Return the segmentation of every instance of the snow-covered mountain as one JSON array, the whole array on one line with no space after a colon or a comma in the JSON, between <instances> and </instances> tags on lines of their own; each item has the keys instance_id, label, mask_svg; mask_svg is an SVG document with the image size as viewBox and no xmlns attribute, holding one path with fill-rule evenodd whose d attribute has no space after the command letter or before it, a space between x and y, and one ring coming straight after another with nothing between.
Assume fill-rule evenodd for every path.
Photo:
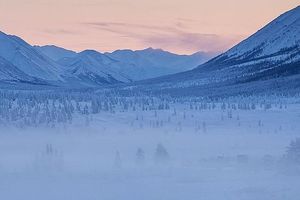
<instances>
[{"instance_id":1,"label":"snow-covered mountain","mask_svg":"<svg viewBox=\"0 0 300 200\"><path fill-rule=\"evenodd\" d=\"M0 57L2 57L2 66L6 63L7 67L2 67L2 76L10 80L14 70L18 76L17 81L22 79L24 82L39 81L32 84L38 84L42 81L51 85L64 86L72 85L72 87L81 86L94 86L121 83L128 83L133 81L146 79L179 72L189 70L213 57L215 53L198 53L191 55L177 55L158 49L149 48L144 50L135 51L129 50L120 50L110 53L102 53L92 50L87 50L79 53L52 45L42 46L32 46L17 36L10 35L0 32ZM8 68L12 70L11 72L8 72ZM23 79L20 75L23 74Z\"/></svg>"},{"instance_id":2,"label":"snow-covered mountain","mask_svg":"<svg viewBox=\"0 0 300 200\"><path fill-rule=\"evenodd\" d=\"M131 80L124 73L123 75L118 68L122 66L115 66L118 62L107 56L96 51L92 50L86 50L79 53L73 58L63 58L57 62L66 69L65 74L69 74L78 79L81 83L91 85L102 85L118 83L125 82L130 82Z\"/></svg>"},{"instance_id":3,"label":"snow-covered mountain","mask_svg":"<svg viewBox=\"0 0 300 200\"><path fill-rule=\"evenodd\" d=\"M207 61L213 57L217 55L217 53L212 53L198 52L194 54L190 55L179 55L175 54L159 49L148 48L148 49L132 51L134 50L118 50L111 53L104 53L114 59L119 61L127 65L132 66L133 71L127 74L134 80L140 80L152 78L161 76L185 71L190 70L203 63Z\"/></svg>"},{"instance_id":4,"label":"snow-covered mountain","mask_svg":"<svg viewBox=\"0 0 300 200\"><path fill-rule=\"evenodd\" d=\"M1 32L0 35L0 57L2 57L1 76L2 76L1 81L8 80L14 80L21 83L25 82L27 83L38 84L42 82L45 84L67 87L69 86L73 87L92 86L125 82L129 82L130 80L113 69L110 65L113 61L103 54L93 51L85 51L78 54L74 52L53 46L39 47L33 47L17 36L8 35ZM15 76L12 76L13 72L17 72ZM58 59L61 61L54 61Z\"/></svg>"},{"instance_id":5,"label":"snow-covered mountain","mask_svg":"<svg viewBox=\"0 0 300 200\"><path fill-rule=\"evenodd\" d=\"M0 32L0 56L10 63L15 66L21 71L29 76L34 77L48 81L63 81L62 75L62 70L59 65L43 54L37 51L30 45L20 38L16 36L10 35Z\"/></svg>"},{"instance_id":6,"label":"snow-covered mountain","mask_svg":"<svg viewBox=\"0 0 300 200\"><path fill-rule=\"evenodd\" d=\"M236 93L245 92L246 90L250 91L250 87L256 90L263 90L283 88L289 88L288 81L292 76L294 81L296 80L300 81L300 5L280 16L253 35L223 54L199 66L193 70L177 74L140 82L139 84L152 89L160 91L163 87L166 90L182 94L187 92L190 94L200 94L202 90L208 93L222 93L226 92L225 87L230 86L234 89ZM300 84L292 86L300 88ZM278 84L278 81L282 82L282 85ZM290 89L293 89L290 84ZM293 77L299 77L296 79Z\"/></svg>"},{"instance_id":7,"label":"snow-covered mountain","mask_svg":"<svg viewBox=\"0 0 300 200\"><path fill-rule=\"evenodd\" d=\"M171 91L181 94L186 93L195 94L205 90L209 93L226 92L225 87L238 88L237 93L241 92L250 87L257 89L263 88L261 82L273 89L273 82L276 82L276 88L288 88L288 80L300 80L300 6L283 14L250 37L226 52L203 64L207 59L214 55L200 52L192 55L177 55L158 49L149 48L144 50L135 51L129 50L120 50L110 53L102 53L92 50L88 50L78 53L53 46L39 47L34 47L17 37L0 33L1 76L1 80L22 80L26 82L37 81L44 81L54 83L58 86L70 86L74 87L108 85L119 83L129 83L131 88L140 86L152 91ZM292 87L300 87L299 83ZM188 70L198 65L195 69ZM282 84L277 84L280 79ZM133 81L140 81L132 84ZM144 81L139 80L149 79Z\"/></svg>"},{"instance_id":8,"label":"snow-covered mountain","mask_svg":"<svg viewBox=\"0 0 300 200\"><path fill-rule=\"evenodd\" d=\"M0 57L0 81L10 83L34 83L38 82L41 83L41 80L39 80L26 74L18 69L17 67L10 63L6 60L4 58Z\"/></svg>"},{"instance_id":9,"label":"snow-covered mountain","mask_svg":"<svg viewBox=\"0 0 300 200\"><path fill-rule=\"evenodd\" d=\"M58 47L54 45L46 45L44 46L34 46L35 49L46 55L50 58L55 61L57 61L63 58L71 58L76 56L77 54L76 52L59 47Z\"/></svg>"},{"instance_id":10,"label":"snow-covered mountain","mask_svg":"<svg viewBox=\"0 0 300 200\"><path fill-rule=\"evenodd\" d=\"M147 48L149 49L135 51L131 50L118 50L111 53L102 53L92 50L86 50L77 54L74 56L65 57L58 60L57 62L66 69L66 73L76 77L83 82L93 83L98 85L104 84L125 83L152 78L184 71L191 69L215 55L214 53L201 53L201 52L191 55L178 55L158 49Z\"/></svg>"},{"instance_id":11,"label":"snow-covered mountain","mask_svg":"<svg viewBox=\"0 0 300 200\"><path fill-rule=\"evenodd\" d=\"M132 50L118 50L111 53L101 53L94 51L84 51L78 54L70 54L58 60L59 64L69 69L69 66L78 61L78 59L83 60L83 56L87 56L88 52L90 60L93 57L94 62L85 62L84 66L85 66L86 71L89 67L95 69L95 68L110 75L116 79L121 76L120 82L128 82L147 79L180 72L192 69L208 60L218 53L211 53L199 52L192 55L179 55L158 49L149 48L147 49L134 51ZM55 52L56 48L51 48L52 53L45 51L42 52L52 58L54 54L59 56L61 49ZM63 55L66 52L62 52ZM125 79L121 77L125 77Z\"/></svg>"},{"instance_id":12,"label":"snow-covered mountain","mask_svg":"<svg viewBox=\"0 0 300 200\"><path fill-rule=\"evenodd\" d=\"M297 48L299 51L300 37L300 5L292 10L280 16L246 40L242 42L237 46L236 46L222 56L227 56L232 59L257 59L267 57L275 57L279 53L283 55L290 53L297 52ZM274 58L275 60L282 58Z\"/></svg>"},{"instance_id":13,"label":"snow-covered mountain","mask_svg":"<svg viewBox=\"0 0 300 200\"><path fill-rule=\"evenodd\" d=\"M216 69L223 70L228 70L237 72L241 72L236 76L247 76L266 71L275 69L283 65L296 62L300 60L300 6L280 16L266 26L250 37L228 51L204 65L198 67L199 71L216 70Z\"/></svg>"}]
</instances>

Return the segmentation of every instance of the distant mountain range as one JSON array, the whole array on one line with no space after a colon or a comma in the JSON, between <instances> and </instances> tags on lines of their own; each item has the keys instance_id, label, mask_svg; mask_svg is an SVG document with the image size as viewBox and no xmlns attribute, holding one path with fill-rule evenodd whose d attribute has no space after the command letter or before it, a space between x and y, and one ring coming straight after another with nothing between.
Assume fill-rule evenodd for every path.
<instances>
[{"instance_id":1,"label":"distant mountain range","mask_svg":"<svg viewBox=\"0 0 300 200\"><path fill-rule=\"evenodd\" d=\"M150 48L136 51L128 50L120 50L110 53L102 53L92 50L86 50L79 53L54 46L31 46L20 38L0 32L0 83L13 84L50 85L58 87L95 87L109 85L124 90L135 88L140 91L178 95L213 96L239 95L248 93L253 94L279 91L284 92L300 91L300 5L282 15L248 38L226 52L216 57L214 53L203 53L199 52L192 55L178 55L158 49Z\"/></svg>"},{"instance_id":2,"label":"distant mountain range","mask_svg":"<svg viewBox=\"0 0 300 200\"><path fill-rule=\"evenodd\" d=\"M59 47L51 45L45 46L32 46L17 36L10 35L0 32L0 82L18 84L23 83L37 85L47 85L69 87L94 87L119 83L129 83L134 81L146 79L179 72L191 69L217 55L213 53L198 53L191 55L177 55L162 50L149 48L141 51L124 50L120 50L110 53L102 53L92 50L86 50L79 53Z\"/></svg>"},{"instance_id":3,"label":"distant mountain range","mask_svg":"<svg viewBox=\"0 0 300 200\"><path fill-rule=\"evenodd\" d=\"M176 94L215 96L238 94L279 91L278 90L287 92L293 90L300 92L300 6L299 6L285 13L245 40L231 49L194 69L189 71L139 82L136 85L145 89L151 88L152 91Z\"/></svg>"}]
</instances>

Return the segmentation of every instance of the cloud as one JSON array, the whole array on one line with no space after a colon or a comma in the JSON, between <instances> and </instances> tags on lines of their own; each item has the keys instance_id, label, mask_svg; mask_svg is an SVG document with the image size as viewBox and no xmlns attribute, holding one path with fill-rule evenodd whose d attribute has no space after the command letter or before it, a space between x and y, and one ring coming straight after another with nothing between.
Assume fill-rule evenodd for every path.
<instances>
[{"instance_id":1,"label":"cloud","mask_svg":"<svg viewBox=\"0 0 300 200\"><path fill-rule=\"evenodd\" d=\"M43 32L48 34L55 35L59 34L62 35L80 35L81 33L81 32L73 30L61 29L47 29L43 30Z\"/></svg>"},{"instance_id":2,"label":"cloud","mask_svg":"<svg viewBox=\"0 0 300 200\"><path fill-rule=\"evenodd\" d=\"M211 51L215 52L223 51L229 48L242 39L244 37L238 35L230 36L224 36L213 34L199 33L195 33L184 30L185 26L183 22L179 23L176 23L172 26L162 26L142 24L135 24L119 22L89 22L87 23L82 23L85 25L96 29L100 31L106 31L117 35L117 36L138 41L138 42L146 47L162 48L167 50L191 52L202 51Z\"/></svg>"},{"instance_id":3,"label":"cloud","mask_svg":"<svg viewBox=\"0 0 300 200\"><path fill-rule=\"evenodd\" d=\"M165 47L166 48L179 50L181 49L185 49L191 52L201 51L216 52L224 51L231 47L233 45L240 40L240 38L230 37L226 37L213 34L207 34L193 33L181 32L183 33L179 33L167 35L154 35L150 37L146 38L143 38L144 42L150 44L161 45Z\"/></svg>"},{"instance_id":4,"label":"cloud","mask_svg":"<svg viewBox=\"0 0 300 200\"><path fill-rule=\"evenodd\" d=\"M119 31L125 28L126 29L130 28L137 29L141 29L150 31L167 32L176 32L179 30L173 27L158 26L152 25L139 24L135 24L119 22L89 22L87 23L83 23L81 24L92 26L99 29L105 29L110 30L113 32Z\"/></svg>"}]
</instances>

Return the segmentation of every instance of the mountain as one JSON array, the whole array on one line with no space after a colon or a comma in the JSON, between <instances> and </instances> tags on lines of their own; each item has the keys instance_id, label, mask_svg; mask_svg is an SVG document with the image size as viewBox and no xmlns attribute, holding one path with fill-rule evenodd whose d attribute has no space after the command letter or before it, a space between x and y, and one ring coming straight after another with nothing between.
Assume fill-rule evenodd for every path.
<instances>
[{"instance_id":1,"label":"mountain","mask_svg":"<svg viewBox=\"0 0 300 200\"><path fill-rule=\"evenodd\" d=\"M269 57L275 57L279 55L290 54L293 52L296 52L297 48L299 48L300 40L300 6L299 6L280 16L276 19L260 30L256 33L227 52L222 57L226 56L231 59L242 60L257 59ZM274 58L277 60L283 58Z\"/></svg>"},{"instance_id":2,"label":"mountain","mask_svg":"<svg viewBox=\"0 0 300 200\"><path fill-rule=\"evenodd\" d=\"M273 91L288 91L300 89L300 7L296 7L280 16L251 36L226 52L200 65L198 64L204 62L213 55L199 52L192 55L178 55L158 49L150 48L136 51L128 50L120 50L110 53L102 53L92 50L88 50L78 53L53 46L39 47L33 47L18 37L0 33L1 80L20 81L20 82L43 81L49 83L54 83L58 86L64 86L73 85L71 87L109 85L120 83L126 83L124 87L134 88L138 87L150 92L197 95L207 95L211 96L262 92Z\"/></svg>"},{"instance_id":3,"label":"mountain","mask_svg":"<svg viewBox=\"0 0 300 200\"><path fill-rule=\"evenodd\" d=\"M115 66L118 62L107 56L96 51L92 50L86 50L79 53L74 57L70 58L63 58L57 62L66 69L65 74L69 74L73 76L71 77L76 77L79 82L89 85L102 85L119 83L132 81L124 73L123 75L118 68L122 66Z\"/></svg>"},{"instance_id":4,"label":"mountain","mask_svg":"<svg viewBox=\"0 0 300 200\"><path fill-rule=\"evenodd\" d=\"M212 53L198 52L194 54L190 55L179 55L175 54L159 49L148 48L148 49L134 51L132 50L118 50L111 53L104 53L114 59L131 66L135 66L132 71L127 74L134 80L140 80L152 78L165 75L172 74L185 71L192 69L201 64L207 61L211 58L218 54L216 53Z\"/></svg>"},{"instance_id":5,"label":"mountain","mask_svg":"<svg viewBox=\"0 0 300 200\"><path fill-rule=\"evenodd\" d=\"M0 57L0 80L1 82L14 83L38 83L42 84L43 83L42 81L28 75L18 69L17 67L10 63L6 60L4 58Z\"/></svg>"},{"instance_id":6,"label":"mountain","mask_svg":"<svg viewBox=\"0 0 300 200\"><path fill-rule=\"evenodd\" d=\"M57 61L63 58L71 58L76 56L77 54L76 52L59 47L58 47L54 45L47 45L43 46L34 46L35 49L40 52L46 55L50 58L55 61Z\"/></svg>"},{"instance_id":7,"label":"mountain","mask_svg":"<svg viewBox=\"0 0 300 200\"><path fill-rule=\"evenodd\" d=\"M10 35L0 32L0 56L8 62L15 66L18 70L24 73L29 76L34 77L38 79L41 79L52 82L55 81L64 81L61 75L62 71L59 65L43 54L39 52L33 47L20 38L16 36Z\"/></svg>"},{"instance_id":8,"label":"mountain","mask_svg":"<svg viewBox=\"0 0 300 200\"><path fill-rule=\"evenodd\" d=\"M277 71L285 65L292 63L297 63L300 59L300 6L280 16L266 26L250 37L220 56L205 64L198 67L199 71L228 70L236 76L239 77L254 77L261 73L266 73L266 71Z\"/></svg>"},{"instance_id":9,"label":"mountain","mask_svg":"<svg viewBox=\"0 0 300 200\"><path fill-rule=\"evenodd\" d=\"M118 83L131 81L129 79L117 72L113 71L111 66L112 60L103 54L93 51L85 51L78 54L77 53L54 46L34 47L27 43L19 37L5 34L5 33L0 32L0 57L2 57L1 74L1 82L9 80L18 83L24 83L56 85L62 87L70 87L95 86ZM59 62L54 60L59 59Z\"/></svg>"},{"instance_id":10,"label":"mountain","mask_svg":"<svg viewBox=\"0 0 300 200\"><path fill-rule=\"evenodd\" d=\"M88 81L89 85L93 83L97 85L106 84L112 84L121 82L125 82L125 83L134 81L147 79L180 72L192 69L208 60L217 54L215 53L198 52L191 55L178 55L159 49L148 48L148 49L134 51L132 50L118 50L111 53L100 53L92 50L88 50L78 53L59 47L52 45L46 46L35 46L35 49L42 54L43 54L55 61L65 70L65 74L69 74L76 76L79 81Z\"/></svg>"},{"instance_id":11,"label":"mountain","mask_svg":"<svg viewBox=\"0 0 300 200\"><path fill-rule=\"evenodd\" d=\"M147 79L188 70L193 68L213 56L214 54L198 52L192 55L177 55L163 50L150 48L143 50L136 51L128 50L120 50L110 53L102 53L92 50L83 51L79 53L52 45L42 46L32 46L17 36L10 35L0 32L0 56L2 59L2 67L6 62L6 68L0 69L3 70L2 76L11 80L18 82L23 82L38 81L31 84L47 83L46 84L66 87L70 86L74 87L107 85L119 83L128 83L139 80ZM11 77L14 70L18 75L16 80ZM8 72L10 68L12 71Z\"/></svg>"},{"instance_id":12,"label":"mountain","mask_svg":"<svg viewBox=\"0 0 300 200\"><path fill-rule=\"evenodd\" d=\"M203 62L215 54L203 53L197 53L189 56L187 55L177 55L158 49L147 48L149 49L136 51L128 50L118 50L111 53L102 53L92 50L86 50L75 55L76 56L64 57L56 61L67 70L65 73L77 77L77 79L83 82L88 82L88 84L95 84L99 85L103 84L128 83L133 81L142 80L165 75L184 71L192 68Z\"/></svg>"},{"instance_id":13,"label":"mountain","mask_svg":"<svg viewBox=\"0 0 300 200\"><path fill-rule=\"evenodd\" d=\"M174 94L205 95L233 94L253 93L260 91L264 92L280 90L283 88L294 91L295 87L300 88L300 5L280 16L260 30L223 54L203 64L192 70L177 74L139 82L136 84L145 89L150 88L159 92L170 92ZM289 80L298 81L298 84L291 84Z\"/></svg>"},{"instance_id":14,"label":"mountain","mask_svg":"<svg viewBox=\"0 0 300 200\"><path fill-rule=\"evenodd\" d=\"M105 53L101 56L107 58L105 59L111 60L109 64L112 71L117 72L121 74L131 81L134 81L147 79L180 72L185 71L192 69L201 64L205 62L216 55L218 54L213 52L209 53L203 52L198 52L194 54L190 55L179 55L175 54L159 49L148 48L148 49L134 51L132 50L118 50L111 53ZM68 68L68 64L69 65L80 57L82 57L82 54L78 56L79 55L75 52L58 47L54 46L44 46L40 47L36 46L35 48L44 54L56 61L60 64ZM97 64L93 63L94 66L90 66L93 68L97 65L100 67L106 66L107 68L107 63L101 63L102 60L96 58ZM100 58L100 54L99 52L89 56L97 55ZM122 81L128 82L128 80L124 80ZM104 69L105 72L108 69Z\"/></svg>"}]
</instances>

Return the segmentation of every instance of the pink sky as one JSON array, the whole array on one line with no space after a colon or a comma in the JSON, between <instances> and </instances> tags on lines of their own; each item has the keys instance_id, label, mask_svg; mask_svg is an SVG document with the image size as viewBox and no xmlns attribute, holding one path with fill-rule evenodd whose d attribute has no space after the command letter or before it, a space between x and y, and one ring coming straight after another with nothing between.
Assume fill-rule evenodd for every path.
<instances>
[{"instance_id":1,"label":"pink sky","mask_svg":"<svg viewBox=\"0 0 300 200\"><path fill-rule=\"evenodd\" d=\"M224 51L251 34L282 13L299 5L299 0L0 0L0 30L7 33L17 35L21 37L31 44L43 45L52 44L79 51L86 49L95 49L102 52L120 49L141 49L149 47L159 48L178 53L187 54L199 51Z\"/></svg>"}]
</instances>

